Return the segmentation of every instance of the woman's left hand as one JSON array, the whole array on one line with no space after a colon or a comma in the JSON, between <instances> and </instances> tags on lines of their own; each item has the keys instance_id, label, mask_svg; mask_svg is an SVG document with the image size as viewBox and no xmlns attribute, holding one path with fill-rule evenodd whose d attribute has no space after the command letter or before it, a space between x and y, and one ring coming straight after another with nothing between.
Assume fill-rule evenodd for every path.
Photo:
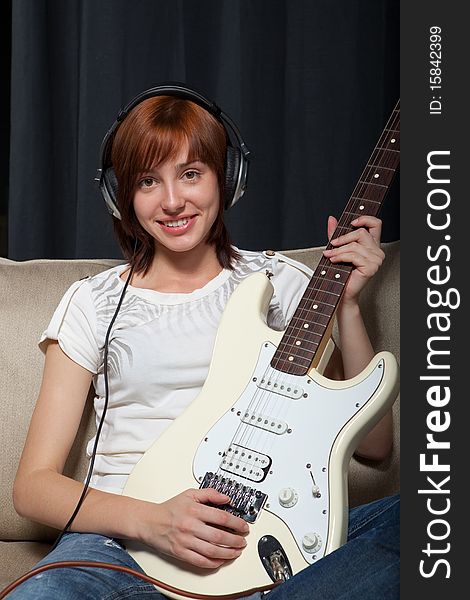
<instances>
[{"instance_id":1,"label":"woman's left hand","mask_svg":"<svg viewBox=\"0 0 470 600\"><path fill-rule=\"evenodd\" d=\"M332 263L344 262L351 263L355 267L352 271L343 294L342 303L357 303L360 293L368 281L379 269L384 259L385 255L380 246L380 240L382 225L382 220L372 216L361 216L351 222L355 229L330 241L334 248L323 252L324 256L330 259ZM328 239L332 236L337 225L337 219L330 216L328 220Z\"/></svg>"}]
</instances>

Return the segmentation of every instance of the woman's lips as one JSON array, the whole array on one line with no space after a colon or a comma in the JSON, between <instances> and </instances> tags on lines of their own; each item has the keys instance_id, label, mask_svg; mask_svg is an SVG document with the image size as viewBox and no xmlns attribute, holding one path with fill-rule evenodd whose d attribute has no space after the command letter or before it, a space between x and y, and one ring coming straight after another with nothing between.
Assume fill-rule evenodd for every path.
<instances>
[{"instance_id":1,"label":"woman's lips","mask_svg":"<svg viewBox=\"0 0 470 600\"><path fill-rule=\"evenodd\" d=\"M158 221L158 224L165 233L172 235L180 235L188 231L195 223L196 215L183 219L188 221L184 225L170 226L166 225L164 221ZM173 221L184 220L182 219L176 219Z\"/></svg>"}]
</instances>

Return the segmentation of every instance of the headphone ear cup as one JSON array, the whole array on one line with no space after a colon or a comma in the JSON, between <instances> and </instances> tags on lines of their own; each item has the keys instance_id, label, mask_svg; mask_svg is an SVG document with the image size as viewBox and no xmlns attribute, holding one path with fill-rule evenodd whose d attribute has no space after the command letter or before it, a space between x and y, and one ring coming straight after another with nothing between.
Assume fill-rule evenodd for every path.
<instances>
[{"instance_id":1,"label":"headphone ear cup","mask_svg":"<svg viewBox=\"0 0 470 600\"><path fill-rule=\"evenodd\" d=\"M241 161L241 153L239 149L231 146L227 146L226 156L225 179L224 204L225 210L229 209L239 198L235 198L239 176Z\"/></svg>"},{"instance_id":2,"label":"headphone ear cup","mask_svg":"<svg viewBox=\"0 0 470 600\"><path fill-rule=\"evenodd\" d=\"M106 203L110 212L115 216L119 215L119 211L117 207L117 203L118 183L113 167L109 167L104 170L102 178L104 187L106 192L104 195Z\"/></svg>"}]
</instances>

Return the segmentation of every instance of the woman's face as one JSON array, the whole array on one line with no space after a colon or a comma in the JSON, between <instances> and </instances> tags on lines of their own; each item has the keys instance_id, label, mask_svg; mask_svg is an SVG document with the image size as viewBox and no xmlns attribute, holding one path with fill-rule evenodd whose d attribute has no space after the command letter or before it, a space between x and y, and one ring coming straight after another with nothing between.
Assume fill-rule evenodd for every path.
<instances>
[{"instance_id":1,"label":"woman's face","mask_svg":"<svg viewBox=\"0 0 470 600\"><path fill-rule=\"evenodd\" d=\"M184 147L175 159L170 159L151 170L142 174L139 179L134 197L134 211L141 226L154 238L157 249L163 247L174 252L187 252L205 242L218 213L220 198L219 188L216 174L208 165L200 161L187 162L188 150Z\"/></svg>"}]
</instances>

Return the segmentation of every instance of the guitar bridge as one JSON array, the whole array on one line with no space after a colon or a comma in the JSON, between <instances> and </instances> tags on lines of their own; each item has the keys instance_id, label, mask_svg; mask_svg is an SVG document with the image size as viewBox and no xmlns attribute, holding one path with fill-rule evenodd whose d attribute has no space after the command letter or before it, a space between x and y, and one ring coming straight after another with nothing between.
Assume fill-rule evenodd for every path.
<instances>
[{"instance_id":1,"label":"guitar bridge","mask_svg":"<svg viewBox=\"0 0 470 600\"><path fill-rule=\"evenodd\" d=\"M212 488L224 494L228 495L231 499L230 503L223 505L210 505L235 515L243 519L249 523L254 523L256 520L267 499L267 495L258 490L240 483L232 479L220 476L211 472L207 472L199 488Z\"/></svg>"}]
</instances>

